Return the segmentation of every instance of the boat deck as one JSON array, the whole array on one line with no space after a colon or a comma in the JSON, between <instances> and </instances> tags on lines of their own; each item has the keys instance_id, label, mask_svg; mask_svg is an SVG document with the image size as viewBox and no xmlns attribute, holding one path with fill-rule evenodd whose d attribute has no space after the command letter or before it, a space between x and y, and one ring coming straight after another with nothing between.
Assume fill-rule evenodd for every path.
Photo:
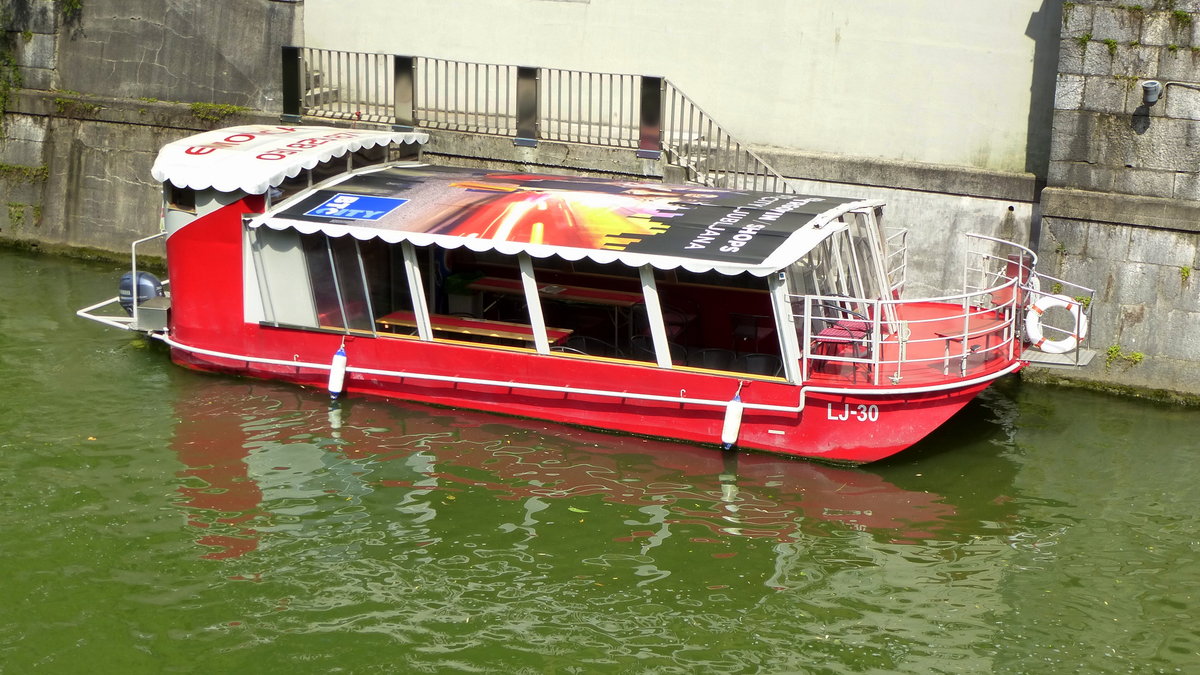
<instances>
[{"instance_id":1,"label":"boat deck","mask_svg":"<svg viewBox=\"0 0 1200 675\"><path fill-rule=\"evenodd\" d=\"M962 309L938 303L907 303L897 306L900 318L896 331L884 331L877 345L873 345L869 335L857 340L838 339L824 344L818 337L811 348L807 381L811 384L827 386L899 385L904 386L932 385L974 378L1003 369L1020 357L1022 345L1013 319L996 310L977 308Z\"/></svg>"}]
</instances>

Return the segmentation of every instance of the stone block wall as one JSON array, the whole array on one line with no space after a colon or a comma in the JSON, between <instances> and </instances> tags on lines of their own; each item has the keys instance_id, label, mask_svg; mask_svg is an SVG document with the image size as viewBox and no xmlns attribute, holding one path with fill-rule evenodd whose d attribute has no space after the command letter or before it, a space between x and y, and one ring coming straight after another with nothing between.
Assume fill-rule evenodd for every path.
<instances>
[{"instance_id":1,"label":"stone block wall","mask_svg":"<svg viewBox=\"0 0 1200 675\"><path fill-rule=\"evenodd\" d=\"M1096 191L1200 201L1200 128L1196 124L1200 113L1200 16L1196 0L1152 3L1144 7L1098 0L1064 4L1063 28L1048 185ZM1142 83L1153 80L1163 84L1162 98L1151 106L1144 103Z\"/></svg>"},{"instance_id":2,"label":"stone block wall","mask_svg":"<svg viewBox=\"0 0 1200 675\"><path fill-rule=\"evenodd\" d=\"M1200 265L1200 0L1149 0L1143 5L1097 0L1065 2L1047 187L1040 196L1044 217L1038 252L1048 273L1096 288L1091 343L1101 353L1082 377L1134 387L1200 394L1200 277L1192 274ZM1161 99L1151 104L1143 99L1143 82L1158 81L1162 87Z\"/></svg>"}]
</instances>

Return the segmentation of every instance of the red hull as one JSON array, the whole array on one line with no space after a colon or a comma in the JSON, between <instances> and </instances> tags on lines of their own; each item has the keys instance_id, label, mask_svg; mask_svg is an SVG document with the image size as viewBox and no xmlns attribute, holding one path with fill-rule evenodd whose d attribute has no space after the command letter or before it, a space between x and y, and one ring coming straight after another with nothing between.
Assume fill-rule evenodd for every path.
<instances>
[{"instance_id":1,"label":"red hull","mask_svg":"<svg viewBox=\"0 0 1200 675\"><path fill-rule=\"evenodd\" d=\"M446 378L512 381L534 386L626 392L636 395L727 402L740 390L743 403L796 408L802 388L784 383L685 370L663 370L651 366L583 360L567 356L539 356L516 350L502 350L404 339L359 337L346 339L349 368L345 390L350 393L479 410L703 444L719 445L726 409L712 405L646 400L450 381ZM885 388L865 388L855 394L808 393L801 411L745 410L736 447L841 463L866 463L885 458L912 445L937 428L987 386L984 382L946 391L906 394L891 393ZM187 345L223 352L284 361L328 363L341 342L341 336L244 324L240 339L220 345ZM207 356L178 348L171 350L176 363L198 369L240 374L325 388L329 372L323 369L266 364ZM363 374L355 369L413 373L435 379ZM238 349L232 342L256 346L252 353Z\"/></svg>"}]
</instances>

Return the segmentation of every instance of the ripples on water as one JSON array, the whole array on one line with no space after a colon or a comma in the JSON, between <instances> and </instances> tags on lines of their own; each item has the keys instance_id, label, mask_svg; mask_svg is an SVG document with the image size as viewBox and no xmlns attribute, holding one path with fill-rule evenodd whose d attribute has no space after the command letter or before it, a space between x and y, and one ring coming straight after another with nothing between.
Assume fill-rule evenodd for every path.
<instances>
[{"instance_id":1,"label":"ripples on water","mask_svg":"<svg viewBox=\"0 0 1200 675\"><path fill-rule=\"evenodd\" d=\"M1185 672L1196 664L1200 534L1196 521L1196 412L1009 382L990 392L916 450L866 470L841 468L602 434L518 420L352 399L332 411L320 392L190 373L170 365L161 350L70 316L74 308L92 302L110 270L0 252L0 283L37 300L0 313L0 371L9 394L0 399L0 598L0 672L802 672Z\"/></svg>"},{"instance_id":2,"label":"ripples on water","mask_svg":"<svg viewBox=\"0 0 1200 675\"><path fill-rule=\"evenodd\" d=\"M188 469L181 473L177 506L186 511L203 558L228 561L231 581L273 589L257 610L232 618L220 629L233 652L299 635L353 633L406 646L403 667L436 671L480 663L507 670L561 656L563 668L632 667L645 660L656 668L740 672L755 662L776 663L781 654L796 653L795 667L817 654L887 667L914 652L934 655L923 619L946 607L912 592L912 584L942 583L918 570L955 554L924 549L919 543L956 521L956 509L932 493L901 489L871 473L530 424L351 400L334 413L317 394L214 379L179 400L180 421L172 443ZM903 615L885 620L877 605L895 596L907 596ZM796 640L813 640L801 660Z\"/></svg>"}]
</instances>

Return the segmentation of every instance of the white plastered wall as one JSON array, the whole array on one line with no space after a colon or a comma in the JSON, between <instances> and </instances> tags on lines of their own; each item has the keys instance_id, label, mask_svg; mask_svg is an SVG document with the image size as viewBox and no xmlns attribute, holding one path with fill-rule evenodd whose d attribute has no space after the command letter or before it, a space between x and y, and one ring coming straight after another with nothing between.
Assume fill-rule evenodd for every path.
<instances>
[{"instance_id":1,"label":"white plastered wall","mask_svg":"<svg viewBox=\"0 0 1200 675\"><path fill-rule=\"evenodd\" d=\"M1011 172L1026 172L1036 35L1058 34L1059 0L744 0L404 0L305 0L305 47L413 55L467 61L665 76L735 136L751 144Z\"/></svg>"}]
</instances>

